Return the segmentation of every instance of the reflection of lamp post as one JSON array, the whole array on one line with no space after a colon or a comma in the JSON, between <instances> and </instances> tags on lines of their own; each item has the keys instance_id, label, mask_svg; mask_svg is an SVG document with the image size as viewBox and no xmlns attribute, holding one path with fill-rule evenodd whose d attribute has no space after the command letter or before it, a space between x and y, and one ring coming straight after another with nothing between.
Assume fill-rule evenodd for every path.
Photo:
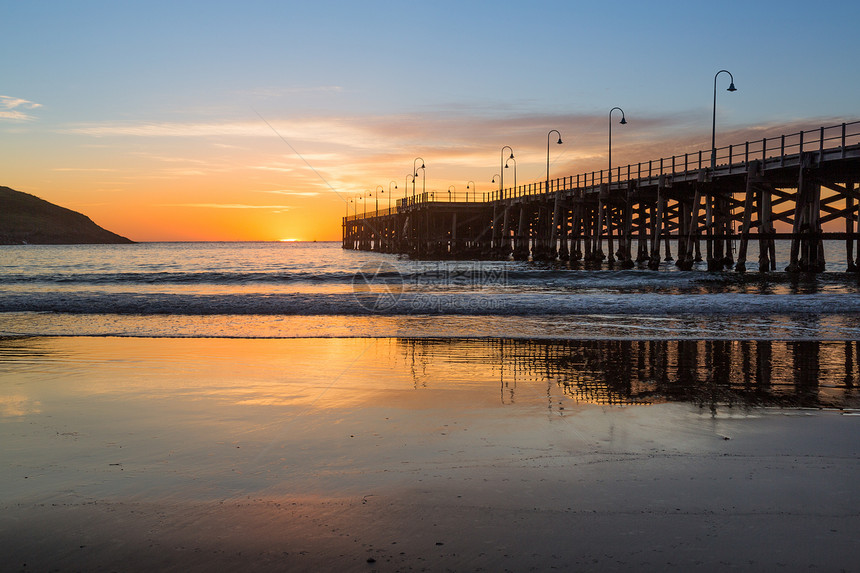
<instances>
[{"instance_id":1,"label":"reflection of lamp post","mask_svg":"<svg viewBox=\"0 0 860 573\"><path fill-rule=\"evenodd\" d=\"M611 120L613 110L618 110L622 112L622 117L619 123L623 125L627 124L624 112L620 107L613 107L609 112L609 129L608 152L608 182L611 186L612 170L612 140L611 136L612 130L612 125Z\"/></svg>"},{"instance_id":2,"label":"reflection of lamp post","mask_svg":"<svg viewBox=\"0 0 860 573\"><path fill-rule=\"evenodd\" d=\"M714 100L713 107L712 130L711 166L712 172L715 168L716 162L715 131L716 105L717 97L717 78L720 73L727 73L730 77L730 84L726 91L733 92L737 90L733 82L733 76L728 70L721 70L714 76Z\"/></svg>"},{"instance_id":3,"label":"reflection of lamp post","mask_svg":"<svg viewBox=\"0 0 860 573\"><path fill-rule=\"evenodd\" d=\"M546 183L546 187L545 192L549 193L550 181L550 135L554 132L559 135L558 139L557 144L561 145L563 143L559 131L555 129L548 131L547 138L547 156Z\"/></svg>"},{"instance_id":4,"label":"reflection of lamp post","mask_svg":"<svg viewBox=\"0 0 860 573\"><path fill-rule=\"evenodd\" d=\"M392 194L391 185L394 184L394 188L396 191L397 187L396 182L392 180L389 184L389 185L388 208L390 212L391 206L391 200Z\"/></svg>"},{"instance_id":5,"label":"reflection of lamp post","mask_svg":"<svg viewBox=\"0 0 860 573\"><path fill-rule=\"evenodd\" d=\"M505 163L504 168L508 168L508 161L513 161L514 163L514 183L513 188L516 189L517 185L517 175L516 177L517 165L516 160L512 157L505 161Z\"/></svg>"},{"instance_id":6,"label":"reflection of lamp post","mask_svg":"<svg viewBox=\"0 0 860 573\"><path fill-rule=\"evenodd\" d=\"M413 176L416 177L418 176L417 170L420 169L425 170L424 160L420 157L413 160ZM426 171L424 171L424 183L422 187L422 194L426 189ZM415 182L413 178L413 199L415 196ZM421 167L417 167L417 163L420 159L421 163Z\"/></svg>"},{"instance_id":7,"label":"reflection of lamp post","mask_svg":"<svg viewBox=\"0 0 860 573\"><path fill-rule=\"evenodd\" d=\"M452 190L453 188L455 193L456 191L456 189L454 185L450 185L448 189L449 201L450 203L451 201L451 196Z\"/></svg>"},{"instance_id":8,"label":"reflection of lamp post","mask_svg":"<svg viewBox=\"0 0 860 573\"><path fill-rule=\"evenodd\" d=\"M468 193L471 185L472 191L473 189L473 194L477 201L477 194L476 187L474 181L468 181L466 187L466 202L468 202Z\"/></svg>"},{"instance_id":9,"label":"reflection of lamp post","mask_svg":"<svg viewBox=\"0 0 860 573\"><path fill-rule=\"evenodd\" d=\"M503 189L504 171L505 163L504 150L509 149L511 153L508 159L513 159L514 157L513 151L511 147L506 145L501 148L500 153L500 169L501 173L500 178L500 191L499 198L501 198Z\"/></svg>"}]
</instances>

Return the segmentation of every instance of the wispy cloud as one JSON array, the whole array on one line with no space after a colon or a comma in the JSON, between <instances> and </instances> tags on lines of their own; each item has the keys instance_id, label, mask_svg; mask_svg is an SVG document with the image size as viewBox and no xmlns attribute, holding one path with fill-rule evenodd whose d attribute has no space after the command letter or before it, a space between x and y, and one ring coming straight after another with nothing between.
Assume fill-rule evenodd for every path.
<instances>
[{"instance_id":1,"label":"wispy cloud","mask_svg":"<svg viewBox=\"0 0 860 573\"><path fill-rule=\"evenodd\" d=\"M283 211L288 210L293 208L293 206L281 205L258 205L222 203L178 203L176 204L161 204L160 207L171 207L217 209L257 209Z\"/></svg>"},{"instance_id":2,"label":"wispy cloud","mask_svg":"<svg viewBox=\"0 0 860 573\"><path fill-rule=\"evenodd\" d=\"M256 192L289 196L293 196L312 197L318 196L322 193L314 191L301 191L279 190L260 190Z\"/></svg>"},{"instance_id":3,"label":"wispy cloud","mask_svg":"<svg viewBox=\"0 0 860 573\"><path fill-rule=\"evenodd\" d=\"M500 169L500 147L510 145L515 151L519 184L540 180L546 175L547 133L554 128L562 132L563 146L550 145L552 173L556 176L584 173L607 168L607 114L521 113L440 108L412 114L250 119L238 121L174 122L110 122L68 126L64 132L99 137L152 138L155 145L165 144L158 138L202 138L206 150L214 138L256 152L203 159L187 157L185 141L175 157L152 153L153 158L182 169L153 168L139 179L166 179L247 170L257 189L272 186L272 194L304 196L327 195L332 189L345 196L394 179L402 191L414 157L422 157L427 162L427 189L444 189L454 182L459 190L462 180L476 180L482 189ZM613 125L613 168L709 149L710 141L710 114L695 109L668 115L639 116L632 110L627 110L627 126ZM718 145L736 144L813 127L809 122L720 127ZM255 209L280 207L197 204L192 206L212 208ZM270 141L280 135L287 147ZM505 182L513 181L511 170L505 170Z\"/></svg>"},{"instance_id":4,"label":"wispy cloud","mask_svg":"<svg viewBox=\"0 0 860 573\"><path fill-rule=\"evenodd\" d=\"M26 112L25 110L33 110L43 106L40 104L20 98L2 95L0 95L0 120L9 120L24 121L35 120L35 116Z\"/></svg>"},{"instance_id":5,"label":"wispy cloud","mask_svg":"<svg viewBox=\"0 0 860 573\"><path fill-rule=\"evenodd\" d=\"M58 168L53 168L52 171L61 172L117 172L117 169L109 168L98 168L76 167L60 167Z\"/></svg>"}]
</instances>

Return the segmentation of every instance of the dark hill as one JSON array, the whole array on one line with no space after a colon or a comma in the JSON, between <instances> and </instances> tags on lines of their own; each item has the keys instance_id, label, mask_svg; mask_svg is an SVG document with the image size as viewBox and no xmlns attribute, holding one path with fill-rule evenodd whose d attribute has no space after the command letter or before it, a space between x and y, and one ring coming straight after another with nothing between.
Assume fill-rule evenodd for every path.
<instances>
[{"instance_id":1,"label":"dark hill","mask_svg":"<svg viewBox=\"0 0 860 573\"><path fill-rule=\"evenodd\" d=\"M83 214L50 203L32 195L17 191L7 187L0 186L0 244L116 244L133 243L133 241L99 227Z\"/></svg>"}]
</instances>

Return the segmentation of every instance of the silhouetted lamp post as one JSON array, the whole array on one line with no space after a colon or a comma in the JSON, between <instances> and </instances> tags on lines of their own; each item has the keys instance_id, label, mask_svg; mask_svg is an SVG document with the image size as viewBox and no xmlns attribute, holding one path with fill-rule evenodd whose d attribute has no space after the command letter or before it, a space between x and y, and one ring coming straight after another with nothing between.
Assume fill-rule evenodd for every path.
<instances>
[{"instance_id":1,"label":"silhouetted lamp post","mask_svg":"<svg viewBox=\"0 0 860 573\"><path fill-rule=\"evenodd\" d=\"M715 168L716 162L715 131L716 112L717 92L717 78L720 73L727 73L730 77L730 84L726 91L732 92L737 91L733 81L733 76L728 70L721 70L714 76L714 96L712 126L712 139L711 162L711 166L712 172Z\"/></svg>"},{"instance_id":2,"label":"silhouetted lamp post","mask_svg":"<svg viewBox=\"0 0 860 573\"><path fill-rule=\"evenodd\" d=\"M468 181L466 187L466 202L468 202L468 197L470 186L471 184L471 189L473 190L473 194L477 201L477 194L475 185L474 181Z\"/></svg>"},{"instance_id":3,"label":"silhouetted lamp post","mask_svg":"<svg viewBox=\"0 0 860 573\"><path fill-rule=\"evenodd\" d=\"M415 194L414 189L414 182L415 176L412 174L408 174L405 178L404 195L404 199L407 199L408 185L410 177L412 178L413 188L413 199Z\"/></svg>"},{"instance_id":4,"label":"silhouetted lamp post","mask_svg":"<svg viewBox=\"0 0 860 573\"><path fill-rule=\"evenodd\" d=\"M424 170L425 168L424 160L418 156L413 162L413 176L416 177L418 176L417 170L420 169ZM423 171L423 176L422 195L426 190L426 171ZM415 196L415 182L413 178L413 199ZM422 162L421 163L420 167L416 166L418 161Z\"/></svg>"},{"instance_id":5,"label":"silhouetted lamp post","mask_svg":"<svg viewBox=\"0 0 860 573\"><path fill-rule=\"evenodd\" d=\"M513 161L514 165L514 183L513 188L516 189L517 185L517 179L516 170L517 166L516 159L512 157L505 161L505 166L503 167L508 168L508 161Z\"/></svg>"},{"instance_id":6,"label":"silhouetted lamp post","mask_svg":"<svg viewBox=\"0 0 860 573\"><path fill-rule=\"evenodd\" d=\"M452 188L456 193L456 189L454 185L450 185L448 189L449 201L450 203L452 199L451 200Z\"/></svg>"},{"instance_id":7,"label":"silhouetted lamp post","mask_svg":"<svg viewBox=\"0 0 860 573\"><path fill-rule=\"evenodd\" d=\"M559 131L555 129L548 131L547 138L547 157L546 180L546 187L545 192L549 192L550 182L550 137L552 133L556 133L558 135L558 139L557 144L560 145L563 143Z\"/></svg>"},{"instance_id":8,"label":"silhouetted lamp post","mask_svg":"<svg viewBox=\"0 0 860 573\"><path fill-rule=\"evenodd\" d=\"M499 197L501 200L504 187L503 181L504 179L505 158L504 155L504 150L506 149L510 150L510 155L507 159L513 159L514 157L513 151L511 147L506 145L501 148L500 153L500 169L501 173L500 178L500 190Z\"/></svg>"},{"instance_id":9,"label":"silhouetted lamp post","mask_svg":"<svg viewBox=\"0 0 860 573\"><path fill-rule=\"evenodd\" d=\"M622 125L626 125L627 124L624 112L620 107L613 107L609 112L609 127L608 150L608 182L611 186L612 172L612 135L611 137L612 129L612 113L614 110L618 110L622 113L622 117L619 123Z\"/></svg>"},{"instance_id":10,"label":"silhouetted lamp post","mask_svg":"<svg viewBox=\"0 0 860 573\"><path fill-rule=\"evenodd\" d=\"M398 188L396 183L393 179L389 184L389 188L388 205L389 213L390 215L391 204L391 200L392 194L391 185L394 184L394 188L395 190Z\"/></svg>"},{"instance_id":11,"label":"silhouetted lamp post","mask_svg":"<svg viewBox=\"0 0 860 573\"><path fill-rule=\"evenodd\" d=\"M376 192L375 210L378 212L378 200L379 194L384 194L384 187L381 185L377 185Z\"/></svg>"}]
</instances>

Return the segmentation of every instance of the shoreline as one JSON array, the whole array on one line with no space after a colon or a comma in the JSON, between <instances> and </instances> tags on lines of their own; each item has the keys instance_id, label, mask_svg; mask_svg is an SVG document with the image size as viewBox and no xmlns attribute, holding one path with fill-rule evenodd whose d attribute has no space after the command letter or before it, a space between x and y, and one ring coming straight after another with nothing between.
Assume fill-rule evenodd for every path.
<instances>
[{"instance_id":1,"label":"shoreline","mask_svg":"<svg viewBox=\"0 0 860 573\"><path fill-rule=\"evenodd\" d=\"M189 315L115 315L17 312L4 313L0 336L123 338L232 339L383 339L400 338L468 340L488 339L501 340L627 340L634 341L661 340L810 341L843 342L860 340L860 314L776 314L766 315L744 314L700 316L692 315L606 315L602 314L521 316L517 315L261 315L235 314Z\"/></svg>"}]
</instances>

